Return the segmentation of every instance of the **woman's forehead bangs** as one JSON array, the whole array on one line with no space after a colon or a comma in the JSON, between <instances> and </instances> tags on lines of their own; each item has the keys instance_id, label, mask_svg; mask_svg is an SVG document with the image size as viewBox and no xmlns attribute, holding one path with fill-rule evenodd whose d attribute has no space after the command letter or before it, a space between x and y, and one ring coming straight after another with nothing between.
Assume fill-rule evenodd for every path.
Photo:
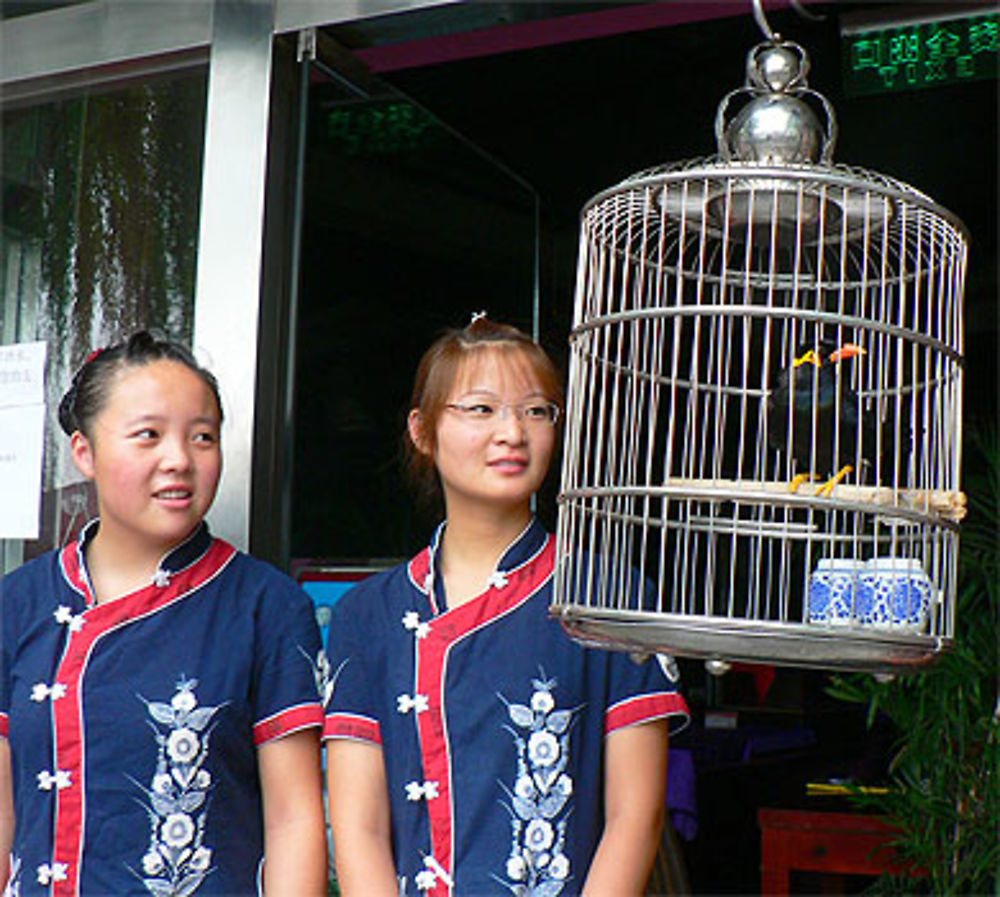
<instances>
[{"instance_id":1,"label":"woman's forehead bangs","mask_svg":"<svg viewBox=\"0 0 1000 897\"><path fill-rule=\"evenodd\" d=\"M545 397L554 401L560 401L561 392L557 373L544 353L531 347L516 343L499 343L495 343L470 347L465 351L452 367L450 382L444 384L446 393L459 394L477 388L482 377L496 375L501 382L510 384L513 389L531 389L537 386Z\"/></svg>"}]
</instances>

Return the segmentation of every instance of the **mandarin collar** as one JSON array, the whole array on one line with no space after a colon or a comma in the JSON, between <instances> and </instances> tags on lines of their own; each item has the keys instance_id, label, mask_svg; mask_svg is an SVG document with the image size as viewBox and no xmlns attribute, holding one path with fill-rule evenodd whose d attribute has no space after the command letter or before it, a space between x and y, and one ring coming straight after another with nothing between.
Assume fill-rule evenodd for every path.
<instances>
[{"instance_id":1,"label":"mandarin collar","mask_svg":"<svg viewBox=\"0 0 1000 897\"><path fill-rule=\"evenodd\" d=\"M207 552L213 541L206 522L202 521L188 537L161 557L152 581L157 582L170 577L192 565ZM95 518L87 523L81 531L77 540L76 550L79 567L90 589L89 572L86 563L85 550L99 530L100 518Z\"/></svg>"},{"instance_id":2,"label":"mandarin collar","mask_svg":"<svg viewBox=\"0 0 1000 897\"><path fill-rule=\"evenodd\" d=\"M493 575L507 573L517 568L536 555L544 545L548 536L547 530L536 517L532 517L525 527L502 553ZM429 581L427 591L442 608L447 607L446 597L443 593L443 581L440 575L440 546L447 523L447 519L440 523L435 531L429 546Z\"/></svg>"}]
</instances>

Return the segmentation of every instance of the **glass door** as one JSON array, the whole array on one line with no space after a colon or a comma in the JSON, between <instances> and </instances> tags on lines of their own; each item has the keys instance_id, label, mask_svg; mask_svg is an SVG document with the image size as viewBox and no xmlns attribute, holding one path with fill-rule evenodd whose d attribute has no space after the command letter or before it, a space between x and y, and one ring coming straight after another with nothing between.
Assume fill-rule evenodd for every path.
<instances>
[{"instance_id":1,"label":"glass door","mask_svg":"<svg viewBox=\"0 0 1000 897\"><path fill-rule=\"evenodd\" d=\"M533 331L538 319L538 197L532 186L448 126L447 122L390 86L369 77L351 79L320 61L313 63L308 90L296 355L295 440L290 549L293 559L322 558L350 565L410 556L424 543L439 513L431 507L422 515L402 473L402 449L411 382L421 353L443 329L467 324L473 312L485 310L494 318Z\"/></svg>"}]
</instances>

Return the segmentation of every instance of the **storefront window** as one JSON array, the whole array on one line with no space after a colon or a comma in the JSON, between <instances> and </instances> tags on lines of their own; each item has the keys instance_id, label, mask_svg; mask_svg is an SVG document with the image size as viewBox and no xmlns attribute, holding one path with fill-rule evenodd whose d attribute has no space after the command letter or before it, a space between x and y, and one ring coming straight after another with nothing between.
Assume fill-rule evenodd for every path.
<instances>
[{"instance_id":1,"label":"storefront window","mask_svg":"<svg viewBox=\"0 0 1000 897\"><path fill-rule=\"evenodd\" d=\"M201 69L114 88L91 91L2 111L2 238L0 242L0 345L44 340L47 345L46 380L47 409L40 534L37 540L3 543L0 564L7 569L45 550L68 542L95 510L93 497L72 466L56 418L57 404L76 367L89 352L143 326L189 342L193 326L195 273L207 78Z\"/></svg>"}]
</instances>

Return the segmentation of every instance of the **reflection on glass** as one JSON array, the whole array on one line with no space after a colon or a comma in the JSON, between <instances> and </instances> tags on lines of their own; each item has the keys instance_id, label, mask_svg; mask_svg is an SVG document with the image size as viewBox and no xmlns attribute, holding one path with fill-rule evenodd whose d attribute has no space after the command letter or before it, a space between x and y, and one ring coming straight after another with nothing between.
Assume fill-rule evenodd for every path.
<instances>
[{"instance_id":1,"label":"reflection on glass","mask_svg":"<svg viewBox=\"0 0 1000 897\"><path fill-rule=\"evenodd\" d=\"M105 345L140 327L154 328L176 339L191 340L206 87L203 70L99 92L94 91L2 112L2 240L0 244L0 344L41 340L48 342L46 393L48 412L43 479L42 538L22 546L5 545L6 566L69 540L94 511L93 500L73 469L55 417L58 402L75 369L93 348Z\"/></svg>"}]
</instances>

